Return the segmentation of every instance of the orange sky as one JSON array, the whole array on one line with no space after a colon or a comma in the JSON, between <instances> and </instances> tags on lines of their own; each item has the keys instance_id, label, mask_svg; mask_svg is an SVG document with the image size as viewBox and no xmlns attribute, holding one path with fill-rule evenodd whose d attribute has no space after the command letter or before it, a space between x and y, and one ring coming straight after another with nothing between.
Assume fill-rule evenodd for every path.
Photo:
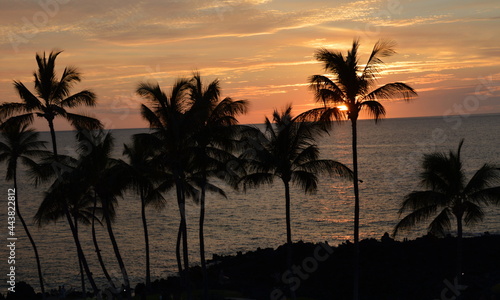
<instances>
[{"instance_id":1,"label":"orange sky","mask_svg":"<svg viewBox=\"0 0 500 300\"><path fill-rule=\"evenodd\" d=\"M0 9L0 102L20 101L12 86L12 80L21 80L31 88L35 66L35 53L57 48L65 51L56 59L60 74L65 65L76 65L83 74L83 81L73 90L91 89L98 95L99 106L83 110L101 119L107 128L131 128L148 126L137 113L142 100L133 94L140 81L158 81L166 91L177 77L189 75L197 69L206 80L220 79L223 95L238 99L248 99L251 105L249 114L239 119L245 123L259 123L275 109L292 102L297 113L314 106L313 96L307 87L308 76L323 73L322 67L313 57L315 50L321 47L346 51L356 36L360 38L363 62L376 41L381 38L396 40L398 53L388 59L380 83L403 81L415 88L420 96L411 103L385 102L388 117L441 116L456 114L500 113L500 2L496 0L478 1L451 0L447 1L374 0L360 1L182 0L111 0L107 1L45 0L2 1ZM58 130L69 129L69 125L61 119L56 125ZM45 122L36 122L38 130L47 130Z\"/></svg>"}]
</instances>

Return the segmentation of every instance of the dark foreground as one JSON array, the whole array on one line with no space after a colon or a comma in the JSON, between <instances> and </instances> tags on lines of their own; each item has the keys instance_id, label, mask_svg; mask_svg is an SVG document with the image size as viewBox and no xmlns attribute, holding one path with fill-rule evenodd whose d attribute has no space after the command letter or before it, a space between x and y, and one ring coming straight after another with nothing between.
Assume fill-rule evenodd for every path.
<instances>
[{"instance_id":1,"label":"dark foreground","mask_svg":"<svg viewBox=\"0 0 500 300\"><path fill-rule=\"evenodd\" d=\"M426 237L404 242L394 241L387 236L378 241L373 239L361 241L361 299L402 299L406 300L413 299L500 299L500 236L484 235L486 236L464 239L464 274L461 282L457 282L455 271L456 249L456 239L452 238L439 239L431 237ZM298 299L352 299L352 270L353 244L345 243L333 248L325 244L316 244L299 242L293 245L293 264L290 270L286 269L287 253L286 245L275 249L261 249L243 254L239 253L235 256L214 256L209 268L209 287L212 294L211 299L231 299L235 298L266 299L290 299L289 294L290 287L294 289ZM160 294L164 299L181 299L180 278L170 277L153 282L153 287L155 296L147 299L158 299ZM200 291L202 287L200 267L193 267L191 271L191 281L195 291L195 298L199 298ZM9 294L7 299L33 299L35 294L23 295L19 284L16 298ZM138 284L135 290L138 295L144 290L144 285ZM25 287L28 292L33 289Z\"/></svg>"}]
</instances>

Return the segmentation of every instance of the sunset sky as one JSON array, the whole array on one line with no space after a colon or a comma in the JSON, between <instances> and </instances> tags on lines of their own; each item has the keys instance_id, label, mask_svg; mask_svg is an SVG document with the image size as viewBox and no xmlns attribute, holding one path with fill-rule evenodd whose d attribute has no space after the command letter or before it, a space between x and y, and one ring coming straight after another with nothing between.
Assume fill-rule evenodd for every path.
<instances>
[{"instance_id":1,"label":"sunset sky","mask_svg":"<svg viewBox=\"0 0 500 300\"><path fill-rule=\"evenodd\" d=\"M354 38L360 38L361 63L365 61L375 42L380 38L397 41L397 54L387 59L379 84L402 80L416 89L420 96L409 104L399 101L385 102L388 117L444 116L460 114L500 113L500 0L471 1L455 0L442 1L378 0L357 1L249 0L86 0L0 0L0 102L20 101L12 86L12 80L20 80L32 88L32 73L36 68L35 53L57 49L65 50L56 60L60 75L66 65L78 66L84 78L73 90L92 89L98 96L98 107L81 110L101 119L107 128L134 128L147 126L137 111L142 100L133 93L140 81L158 81L166 91L177 77L189 77L197 69L207 82L219 77L223 95L238 99L248 99L251 104L249 114L239 119L244 123L259 123L275 109L293 102L296 114L315 106L313 95L308 88L308 76L323 73L322 65L313 59L315 51L320 47L345 51L350 48ZM55 129L69 129L69 124L60 120ZM37 122L37 129L47 130L45 123Z\"/></svg>"}]
</instances>

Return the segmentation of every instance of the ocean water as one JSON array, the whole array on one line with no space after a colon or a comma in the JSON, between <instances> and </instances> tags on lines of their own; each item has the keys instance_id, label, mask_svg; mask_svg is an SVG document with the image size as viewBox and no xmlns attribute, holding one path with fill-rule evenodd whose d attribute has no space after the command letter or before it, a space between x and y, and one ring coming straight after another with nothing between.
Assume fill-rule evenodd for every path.
<instances>
[{"instance_id":1,"label":"ocean water","mask_svg":"<svg viewBox=\"0 0 500 300\"><path fill-rule=\"evenodd\" d=\"M398 208L405 194L420 189L418 176L422 155L429 152L456 150L461 139L465 139L462 151L464 166L469 177L485 163L500 164L500 115L483 115L446 119L439 117L396 119L387 119L375 125L373 121L361 120L358 126L358 149L361 209L361 238L378 238L386 232L391 232L398 219ZM227 199L208 194L205 227L206 258L211 258L212 254L233 254L266 247L276 248L286 242L284 195L284 189L277 180L273 186L264 186L244 193L226 188ZM322 177L316 195L305 195L294 187L291 196L292 237L294 241L300 240L314 242L327 241L333 245L352 239L353 223L353 200L352 184L335 178ZM67 223L63 220L39 228L30 223L31 232L38 245L46 288L51 289L65 284L67 289L80 289L78 264L74 243ZM150 238L153 280L176 273L175 244L179 217L174 192L165 195L169 202L165 209L159 211L149 207L147 211ZM140 211L140 200L134 194L128 194L119 202L114 230L129 275L133 284L144 281L144 242ZM350 122L337 126L319 141L322 157L336 160L351 166L351 143ZM39 290L35 260L29 242L19 221L16 227L16 281L26 281ZM44 187L35 188L26 175L22 172L19 179L18 195L23 215L30 222L43 196ZM199 264L198 229L198 206L189 201L187 209L190 262L194 265ZM465 228L465 235L479 235L487 231L494 234L500 234L500 208L488 207L484 223ZM121 282L121 275L104 228L98 228L98 237L105 262L111 275L117 283ZM104 283L93 247L89 228L81 226L81 238L91 269L100 286ZM148 129L123 129L112 131L115 141L114 157L121 157L123 143L129 143L131 135ZM70 132L57 132L59 151L64 154L74 154L74 134ZM4 245L0 250L0 272L3 276L1 294L6 292L8 248ZM0 235L7 246L7 201L0 211L0 219L3 225ZM412 238L425 234L426 223L412 231L401 235L397 239ZM0 188L5 200L11 183L2 180ZM48 132L42 132L41 138L50 141ZM1 175L5 174L5 165L1 165Z\"/></svg>"}]
</instances>

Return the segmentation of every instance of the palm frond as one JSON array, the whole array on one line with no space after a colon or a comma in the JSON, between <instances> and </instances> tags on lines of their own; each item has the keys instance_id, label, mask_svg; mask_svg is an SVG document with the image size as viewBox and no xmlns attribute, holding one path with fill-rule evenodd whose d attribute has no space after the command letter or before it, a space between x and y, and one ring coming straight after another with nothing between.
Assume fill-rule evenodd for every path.
<instances>
[{"instance_id":1,"label":"palm frond","mask_svg":"<svg viewBox=\"0 0 500 300\"><path fill-rule=\"evenodd\" d=\"M464 211L464 219L465 225L471 225L476 224L483 220L484 216L484 212L482 208L478 205L470 201L467 201L463 203Z\"/></svg>"},{"instance_id":2,"label":"palm frond","mask_svg":"<svg viewBox=\"0 0 500 300\"><path fill-rule=\"evenodd\" d=\"M66 112L64 116L72 125L74 127L77 129L97 130L103 128L103 125L98 119L80 114L75 114L67 112Z\"/></svg>"},{"instance_id":3,"label":"palm frond","mask_svg":"<svg viewBox=\"0 0 500 300\"><path fill-rule=\"evenodd\" d=\"M497 166L486 164L484 164L473 176L469 181L464 189L464 194L471 194L486 188L490 187L494 184L500 184L500 170Z\"/></svg>"},{"instance_id":4,"label":"palm frond","mask_svg":"<svg viewBox=\"0 0 500 300\"><path fill-rule=\"evenodd\" d=\"M25 110L29 112L33 110L38 109L40 110L43 106L43 105L40 101L23 83L18 81L14 81L14 86L20 97L23 101L23 105L25 106Z\"/></svg>"},{"instance_id":5,"label":"palm frond","mask_svg":"<svg viewBox=\"0 0 500 300\"><path fill-rule=\"evenodd\" d=\"M436 191L428 190L430 191L415 191L407 195L404 199L402 203L399 211L399 215L403 214L406 211L413 211L421 209L428 207L445 207L449 204L451 200L444 194Z\"/></svg>"},{"instance_id":6,"label":"palm frond","mask_svg":"<svg viewBox=\"0 0 500 300\"><path fill-rule=\"evenodd\" d=\"M362 98L365 100L377 100L394 99L401 98L405 101L409 101L416 97L418 94L413 88L406 84L401 82L396 82L392 83L388 83L372 91Z\"/></svg>"},{"instance_id":7,"label":"palm frond","mask_svg":"<svg viewBox=\"0 0 500 300\"><path fill-rule=\"evenodd\" d=\"M428 228L428 232L433 234L437 236L445 236L447 232L449 232L451 228L451 219L450 217L451 213L449 208L444 208L434 219L430 224Z\"/></svg>"},{"instance_id":8,"label":"palm frond","mask_svg":"<svg viewBox=\"0 0 500 300\"><path fill-rule=\"evenodd\" d=\"M368 114L377 122L384 117L386 113L385 109L381 103L377 101L373 100L362 101L360 106L362 110L363 109L367 110Z\"/></svg>"},{"instance_id":9,"label":"palm frond","mask_svg":"<svg viewBox=\"0 0 500 300\"><path fill-rule=\"evenodd\" d=\"M61 101L60 105L62 106L60 107L68 107L70 108L80 106L78 105L95 106L96 104L96 95L92 92L88 90L84 90L72 95Z\"/></svg>"},{"instance_id":10,"label":"palm frond","mask_svg":"<svg viewBox=\"0 0 500 300\"><path fill-rule=\"evenodd\" d=\"M414 210L409 214L400 220L395 227L393 232L393 236L395 236L401 231L409 230L414 227L419 223L428 219L433 216L437 212L438 206L436 205L428 205L430 206L425 206Z\"/></svg>"}]
</instances>

